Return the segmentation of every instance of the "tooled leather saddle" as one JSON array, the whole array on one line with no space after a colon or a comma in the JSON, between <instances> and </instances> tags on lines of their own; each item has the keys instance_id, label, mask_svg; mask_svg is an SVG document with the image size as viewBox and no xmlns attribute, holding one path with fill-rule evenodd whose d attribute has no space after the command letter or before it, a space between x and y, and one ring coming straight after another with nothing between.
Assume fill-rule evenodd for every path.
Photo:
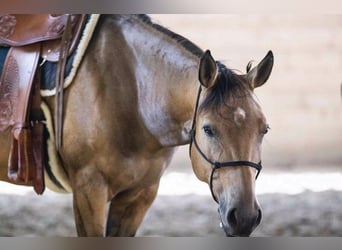
<instances>
[{"instance_id":1,"label":"tooled leather saddle","mask_svg":"<svg viewBox=\"0 0 342 250\"><path fill-rule=\"evenodd\" d=\"M63 90L64 70L67 57L74 49L85 22L85 15L54 14L20 15L0 15L0 46L10 47L7 54L0 79L0 133L11 128L12 134L12 139L8 163L8 178L16 184L32 185L37 194L41 194L45 191L44 174L44 140L43 135L45 127L44 116L40 107L41 102L40 91L40 68L38 64L47 61L58 62L56 80L56 107L55 126L57 149L61 147L61 142L63 106Z\"/></svg>"}]
</instances>

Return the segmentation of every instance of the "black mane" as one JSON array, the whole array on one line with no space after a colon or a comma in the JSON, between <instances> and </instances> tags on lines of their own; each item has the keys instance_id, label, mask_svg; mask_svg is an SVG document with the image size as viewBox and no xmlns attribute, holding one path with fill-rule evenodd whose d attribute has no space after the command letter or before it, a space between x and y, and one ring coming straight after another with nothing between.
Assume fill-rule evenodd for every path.
<instances>
[{"instance_id":1,"label":"black mane","mask_svg":"<svg viewBox=\"0 0 342 250\"><path fill-rule=\"evenodd\" d=\"M142 14L138 14L140 15L133 15L135 16L140 20L146 24L161 32L177 42L178 43L193 54L199 57L201 57L204 52L196 45L190 41L186 38L180 35L175 33L168 29L158 24L152 22L151 18L149 16Z\"/></svg>"}]
</instances>

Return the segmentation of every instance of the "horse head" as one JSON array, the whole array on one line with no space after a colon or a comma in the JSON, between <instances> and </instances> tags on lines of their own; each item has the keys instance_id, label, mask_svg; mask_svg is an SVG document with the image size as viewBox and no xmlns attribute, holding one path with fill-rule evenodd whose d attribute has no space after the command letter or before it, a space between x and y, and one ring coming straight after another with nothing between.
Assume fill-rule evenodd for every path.
<instances>
[{"instance_id":1,"label":"horse head","mask_svg":"<svg viewBox=\"0 0 342 250\"><path fill-rule=\"evenodd\" d=\"M196 104L191 135L190 157L195 174L201 180L209 184L214 199L219 205L219 212L223 228L227 236L249 236L261 221L261 210L255 196L255 180L261 168L261 146L263 139L269 128L265 117L253 93L254 89L263 85L268 79L273 67L273 55L271 50L258 65L251 69L251 65L247 65L247 74L239 75L227 68L222 64L214 60L209 51L206 51L200 60L199 75L200 87Z\"/></svg>"}]
</instances>

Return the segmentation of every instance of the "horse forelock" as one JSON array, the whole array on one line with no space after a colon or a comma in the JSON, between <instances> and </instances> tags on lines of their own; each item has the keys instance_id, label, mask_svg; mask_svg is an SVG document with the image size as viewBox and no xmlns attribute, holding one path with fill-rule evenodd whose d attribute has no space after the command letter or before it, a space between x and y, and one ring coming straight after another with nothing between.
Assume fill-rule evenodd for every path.
<instances>
[{"instance_id":1,"label":"horse forelock","mask_svg":"<svg viewBox=\"0 0 342 250\"><path fill-rule=\"evenodd\" d=\"M216 83L212 88L208 89L207 93L205 97L199 108L200 110L204 110L219 111L222 105L229 105L234 102L235 99L240 98L246 98L250 93L250 89L247 84L243 79L243 77L238 75L232 70L228 68L223 64L217 60L218 71L219 71L217 78Z\"/></svg>"}]
</instances>

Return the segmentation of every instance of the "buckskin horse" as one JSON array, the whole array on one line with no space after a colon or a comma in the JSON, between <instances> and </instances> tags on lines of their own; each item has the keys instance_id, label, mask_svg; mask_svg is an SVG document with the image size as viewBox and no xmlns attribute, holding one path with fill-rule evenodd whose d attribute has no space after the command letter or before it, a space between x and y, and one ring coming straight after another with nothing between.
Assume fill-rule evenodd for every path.
<instances>
[{"instance_id":1,"label":"buckskin horse","mask_svg":"<svg viewBox=\"0 0 342 250\"><path fill-rule=\"evenodd\" d=\"M222 225L227 236L249 236L261 221L261 211L255 196L255 180L261 168L261 146L263 138L269 127L253 92L254 88L262 86L268 79L273 66L273 55L271 50L255 68L248 64L246 74L238 74L213 58L209 50L204 51L187 39L153 22L146 15L101 15L94 33L72 82L64 91L63 143L55 161L50 163L55 174L52 182L59 183L60 191L72 192L74 213L78 236L134 236L147 210L156 196L160 179L177 146L190 144L190 157L194 173L200 180L208 183L213 197L218 204ZM0 134L0 150L1 180L10 182L6 171L10 141L10 131ZM53 115L56 109L53 97L45 96L44 102Z\"/></svg>"}]
</instances>

